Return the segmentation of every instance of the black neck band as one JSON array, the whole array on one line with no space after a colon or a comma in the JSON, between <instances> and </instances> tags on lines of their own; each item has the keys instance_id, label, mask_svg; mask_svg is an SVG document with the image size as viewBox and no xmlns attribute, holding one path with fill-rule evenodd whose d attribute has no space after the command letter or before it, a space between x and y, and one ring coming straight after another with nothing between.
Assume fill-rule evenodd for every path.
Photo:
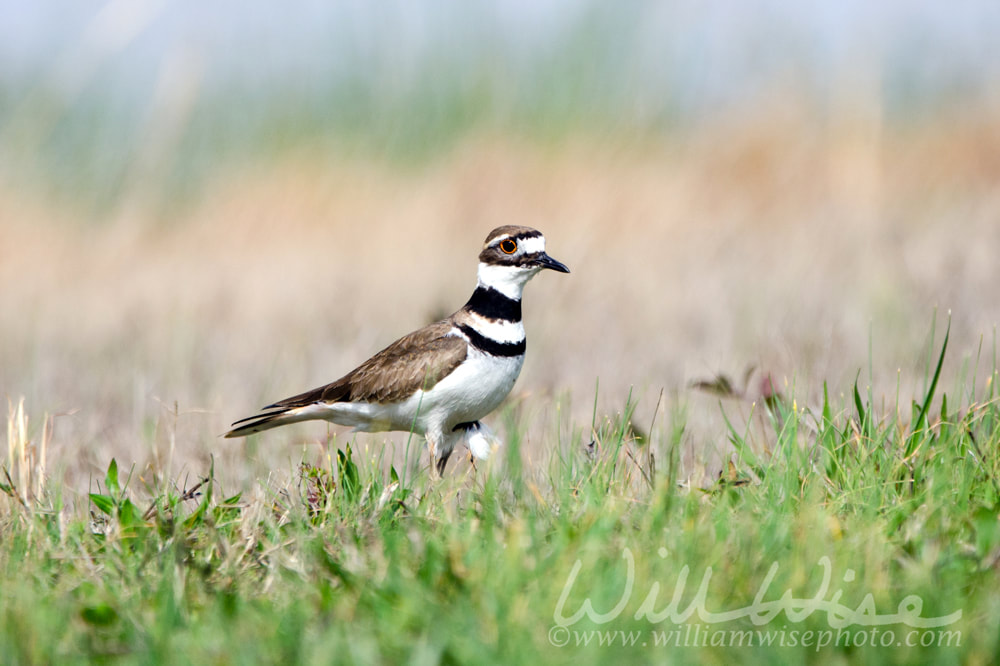
<instances>
[{"instance_id":1,"label":"black neck band","mask_svg":"<svg viewBox=\"0 0 1000 666\"><path fill-rule=\"evenodd\" d=\"M480 285L476 289L465 306L468 310L488 319L515 322L520 322L522 317L520 300L513 299L492 288Z\"/></svg>"},{"instance_id":2,"label":"black neck band","mask_svg":"<svg viewBox=\"0 0 1000 666\"><path fill-rule=\"evenodd\" d=\"M524 355L526 348L525 340L509 343L499 342L483 335L468 325L462 324L457 327L469 338L472 345L481 351L494 356L509 357Z\"/></svg>"}]
</instances>

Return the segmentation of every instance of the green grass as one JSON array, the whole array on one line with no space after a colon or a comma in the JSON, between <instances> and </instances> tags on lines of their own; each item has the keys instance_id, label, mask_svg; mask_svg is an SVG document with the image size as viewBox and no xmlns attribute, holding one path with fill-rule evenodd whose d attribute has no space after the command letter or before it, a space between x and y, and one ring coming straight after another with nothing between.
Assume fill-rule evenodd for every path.
<instances>
[{"instance_id":1,"label":"green grass","mask_svg":"<svg viewBox=\"0 0 1000 666\"><path fill-rule=\"evenodd\" d=\"M432 482L424 471L412 477L332 443L320 460L305 461L286 484L262 483L253 493L226 497L207 468L202 479L173 483L138 478L113 461L87 501L65 507L59 491L37 475L45 434L24 432L16 409L11 416L11 448L0 491L0 663L503 663L708 662L989 663L1000 648L1000 483L1000 415L994 366L985 380L963 373L947 397L940 369L947 343L933 349L922 402L885 408L856 386L846 388L847 401L809 409L781 396L753 410L770 425L766 441L751 441L736 421L705 447L732 445L731 465L707 488L686 484L678 455L685 438L683 409L666 407L647 435L630 425L632 403L585 426L555 423L544 446L554 453L541 465L521 464L520 440L527 428L516 410L505 411L506 461ZM867 606L889 624L875 627L844 614ZM942 627L913 629L916 619L944 617L962 615ZM712 613L748 609L731 620L698 616L697 607ZM588 603L604 620L581 612ZM826 637L840 645L815 646ZM933 645L898 645L908 639ZM775 645L758 646L770 634Z\"/></svg>"}]
</instances>

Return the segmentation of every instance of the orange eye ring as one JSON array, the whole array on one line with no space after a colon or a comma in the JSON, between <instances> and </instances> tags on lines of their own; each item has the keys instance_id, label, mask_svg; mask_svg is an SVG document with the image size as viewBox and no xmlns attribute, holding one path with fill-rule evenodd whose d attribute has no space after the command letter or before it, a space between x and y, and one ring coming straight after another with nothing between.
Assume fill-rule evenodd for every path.
<instances>
[{"instance_id":1,"label":"orange eye ring","mask_svg":"<svg viewBox=\"0 0 1000 666\"><path fill-rule=\"evenodd\" d=\"M517 250L517 245L515 241L510 239L505 239L500 242L499 246L502 252L509 255L515 253Z\"/></svg>"}]
</instances>

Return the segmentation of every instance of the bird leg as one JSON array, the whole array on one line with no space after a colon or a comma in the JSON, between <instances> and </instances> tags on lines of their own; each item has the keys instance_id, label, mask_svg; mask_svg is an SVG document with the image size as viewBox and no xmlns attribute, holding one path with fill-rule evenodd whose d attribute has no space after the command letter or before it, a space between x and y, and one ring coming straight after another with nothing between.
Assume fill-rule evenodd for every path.
<instances>
[{"instance_id":1,"label":"bird leg","mask_svg":"<svg viewBox=\"0 0 1000 666\"><path fill-rule=\"evenodd\" d=\"M436 473L437 478L442 478L448 460L453 450L453 446L444 446L444 436L434 436L429 433L425 435L427 441L433 469Z\"/></svg>"},{"instance_id":2,"label":"bird leg","mask_svg":"<svg viewBox=\"0 0 1000 666\"><path fill-rule=\"evenodd\" d=\"M435 466L439 478L443 477L445 468L449 458L452 452L452 449L448 449L450 450L444 451L439 455L435 461Z\"/></svg>"}]
</instances>

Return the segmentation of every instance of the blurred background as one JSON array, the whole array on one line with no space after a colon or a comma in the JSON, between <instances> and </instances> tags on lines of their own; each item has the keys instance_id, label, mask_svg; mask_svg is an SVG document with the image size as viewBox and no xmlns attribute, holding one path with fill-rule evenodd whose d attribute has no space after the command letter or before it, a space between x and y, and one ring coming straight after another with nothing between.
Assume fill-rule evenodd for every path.
<instances>
[{"instance_id":1,"label":"blurred background","mask_svg":"<svg viewBox=\"0 0 1000 666\"><path fill-rule=\"evenodd\" d=\"M838 407L858 374L890 408L922 391L931 344L939 344L949 310L953 321L946 391L975 374L982 385L993 370L1000 245L1000 4L993 2L649 2L305 2L290 8L264 2L169 3L164 0L7 2L0 36L0 395L24 401L37 433L46 414L54 416L48 453L50 470L82 491L112 457L169 475L204 474L210 452L237 486L302 459L302 443L323 441L324 425L301 425L250 442L217 439L229 423L278 398L333 380L400 335L457 309L474 287L476 255L488 230L503 223L528 224L546 232L550 254L571 266L572 275L541 274L526 290L525 310L529 355L514 395L529 433L526 454L544 457L554 426L573 447L572 425L588 428L596 390L599 412L621 411L630 389L638 400L637 423L649 422L662 389L661 415L685 411L688 472L710 476L729 452L716 398L690 389L693 381L757 369L736 411L747 414L766 377L802 406L818 403L826 380ZM398 436L365 438L374 446Z\"/></svg>"}]
</instances>

